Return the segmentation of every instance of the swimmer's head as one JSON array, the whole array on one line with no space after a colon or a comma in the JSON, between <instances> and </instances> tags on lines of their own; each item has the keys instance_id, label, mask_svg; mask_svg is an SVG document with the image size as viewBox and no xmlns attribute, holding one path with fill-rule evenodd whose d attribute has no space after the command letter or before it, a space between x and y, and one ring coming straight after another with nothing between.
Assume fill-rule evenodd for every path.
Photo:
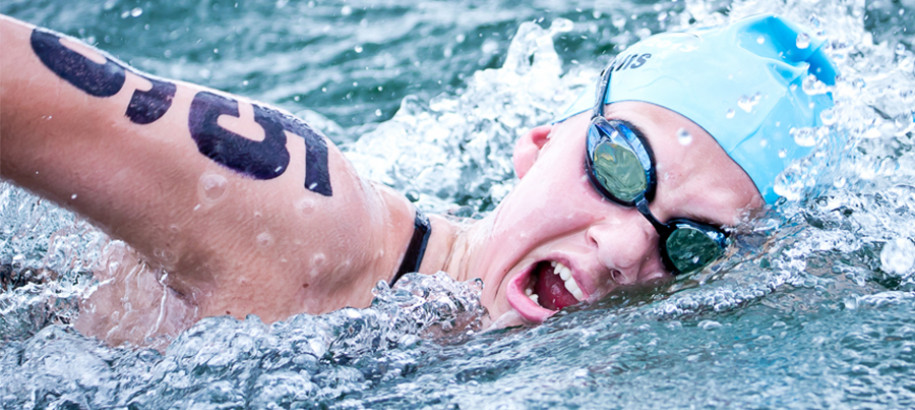
<instances>
[{"instance_id":1,"label":"swimmer's head","mask_svg":"<svg viewBox=\"0 0 915 410\"><path fill-rule=\"evenodd\" d=\"M803 84L810 76L827 85L834 85L836 71L822 49L823 41L815 38L800 28L776 16L758 16L739 21L724 27L654 35L633 45L616 57L606 69L613 70L604 100L606 104L623 101L643 101L669 109L688 118L708 132L734 161L749 175L767 203L773 203L778 197L774 190L776 177L793 161L808 154L811 148L798 145L792 133L792 128L821 126L820 113L833 104L829 93L806 93ZM560 119L591 109L595 99L589 91L569 107Z\"/></svg>"}]
</instances>

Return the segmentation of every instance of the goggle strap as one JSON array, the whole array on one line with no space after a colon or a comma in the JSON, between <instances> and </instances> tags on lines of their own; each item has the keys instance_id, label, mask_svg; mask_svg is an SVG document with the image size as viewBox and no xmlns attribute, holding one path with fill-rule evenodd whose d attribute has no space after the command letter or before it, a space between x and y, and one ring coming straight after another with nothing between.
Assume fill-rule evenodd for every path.
<instances>
[{"instance_id":1,"label":"goggle strap","mask_svg":"<svg viewBox=\"0 0 915 410\"><path fill-rule=\"evenodd\" d=\"M648 202L644 195L645 194L639 194L635 201L635 206L640 213L645 217L662 237L667 235L671 229L657 220L650 211Z\"/></svg>"}]
</instances>

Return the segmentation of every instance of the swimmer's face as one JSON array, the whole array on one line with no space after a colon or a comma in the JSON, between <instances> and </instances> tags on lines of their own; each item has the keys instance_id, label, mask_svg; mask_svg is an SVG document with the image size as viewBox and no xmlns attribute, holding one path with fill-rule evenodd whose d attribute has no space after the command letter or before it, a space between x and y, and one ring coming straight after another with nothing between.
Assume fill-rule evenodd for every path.
<instances>
[{"instance_id":1,"label":"swimmer's face","mask_svg":"<svg viewBox=\"0 0 915 410\"><path fill-rule=\"evenodd\" d=\"M634 208L619 205L604 198L590 183L584 163L586 134L591 113L583 113L551 127L538 127L517 143L514 160L516 171L522 180L491 216L491 231L486 252L474 268L484 273L483 301L495 321L507 313L516 312L527 322L541 322L563 307L585 301L592 302L623 286L646 285L672 279L661 260L656 229ZM675 218L685 218L718 226L733 226L745 213L764 204L753 182L708 133L689 120L667 109L641 102L622 102L606 106L605 117L626 120L641 131L653 150L658 180L655 198L649 203L652 214L662 222ZM507 325L519 322L517 315L507 315L498 322ZM693 137L683 138L683 130Z\"/></svg>"}]
</instances>

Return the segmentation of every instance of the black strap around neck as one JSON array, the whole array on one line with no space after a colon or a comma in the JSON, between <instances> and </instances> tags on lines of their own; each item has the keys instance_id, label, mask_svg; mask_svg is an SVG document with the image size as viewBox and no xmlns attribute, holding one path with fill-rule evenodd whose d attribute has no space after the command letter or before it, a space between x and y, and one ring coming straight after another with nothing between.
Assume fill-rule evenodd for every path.
<instances>
[{"instance_id":1,"label":"black strap around neck","mask_svg":"<svg viewBox=\"0 0 915 410\"><path fill-rule=\"evenodd\" d=\"M390 282L390 286L393 286L404 274L412 272L418 272L423 258L431 231L431 226L428 218L417 208L414 221L414 231L407 250L403 258L402 264Z\"/></svg>"}]
</instances>

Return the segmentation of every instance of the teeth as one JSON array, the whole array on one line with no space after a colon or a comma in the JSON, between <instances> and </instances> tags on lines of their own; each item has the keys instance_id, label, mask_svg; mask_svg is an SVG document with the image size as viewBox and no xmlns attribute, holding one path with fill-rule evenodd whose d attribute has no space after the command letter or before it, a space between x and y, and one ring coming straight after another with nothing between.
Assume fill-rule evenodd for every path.
<instances>
[{"instance_id":1,"label":"teeth","mask_svg":"<svg viewBox=\"0 0 915 410\"><path fill-rule=\"evenodd\" d=\"M584 295L572 276L571 269L560 263L555 261L551 263L554 273L560 276L564 283L565 288L579 301L584 300Z\"/></svg>"},{"instance_id":2,"label":"teeth","mask_svg":"<svg viewBox=\"0 0 915 410\"><path fill-rule=\"evenodd\" d=\"M532 288L529 288L525 289L525 294L535 303L539 305L539 297L538 295L533 293L533 289Z\"/></svg>"}]
</instances>

